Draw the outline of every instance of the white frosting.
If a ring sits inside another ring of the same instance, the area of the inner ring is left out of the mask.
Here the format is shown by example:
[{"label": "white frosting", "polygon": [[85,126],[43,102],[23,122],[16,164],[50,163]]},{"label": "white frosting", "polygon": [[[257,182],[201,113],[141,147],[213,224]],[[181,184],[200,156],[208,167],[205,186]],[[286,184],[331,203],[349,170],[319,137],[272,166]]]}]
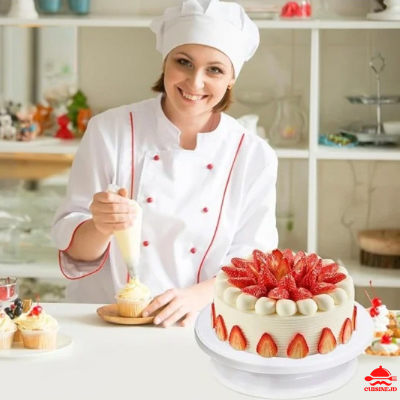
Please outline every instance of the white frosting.
[{"label": "white frosting", "polygon": [[255,305],[258,299],[258,298],[249,294],[243,293],[237,297],[236,304],[238,309],[242,311],[250,311],[255,309]]},{"label": "white frosting", "polygon": [[315,301],[317,305],[319,310],[324,311],[329,311],[333,309],[335,305],[333,298],[327,294],[323,294],[319,295],[313,296],[313,300]]},{"label": "white frosting", "polygon": [[322,259],[322,264],[323,266],[335,263],[335,261],[331,259]]},{"label": "white frosting", "polygon": [[296,303],[292,300],[288,299],[281,299],[277,301],[276,306],[276,313],[281,316],[286,317],[295,315],[297,312],[297,307]]},{"label": "white frosting", "polygon": [[215,289],[217,294],[222,297],[224,293],[227,288],[232,287],[228,280],[217,280],[215,283]]},{"label": "white frosting", "polygon": [[238,288],[233,286],[229,286],[223,293],[223,300],[227,303],[233,306],[236,306],[237,304],[237,298],[242,294],[241,289]]},{"label": "white frosting", "polygon": [[275,313],[276,311],[276,301],[265,297],[260,297],[262,298],[258,299],[255,305],[255,312],[260,315],[270,315]]},{"label": "white frosting", "polygon": [[346,275],[350,275],[349,274],[346,268],[342,266],[339,266],[338,271],[337,269],[337,273],[342,273]]},{"label": "white frosting", "polygon": [[382,305],[376,308],[379,310],[379,314],[375,317],[372,318],[374,323],[374,331],[377,332],[386,332],[390,321],[389,320],[388,316],[389,312],[386,306]]},{"label": "white frosting", "polygon": [[317,312],[318,308],[317,303],[312,299],[305,299],[297,301],[297,307],[300,314],[307,316],[313,315]]},{"label": "white frosting", "polygon": [[353,299],[355,298],[355,289],[353,280],[351,276],[347,275],[346,279],[345,279],[342,281],[335,284],[337,288],[343,289],[346,293],[348,298]]},{"label": "white frosting", "polygon": [[393,343],[389,344],[383,344],[379,341],[374,342],[371,347],[373,351],[379,352],[392,353],[397,352],[400,348],[397,344]]},{"label": "white frosting", "polygon": [[220,270],[219,271],[216,276],[216,281],[220,281],[227,280],[228,278],[228,276],[224,271]]},{"label": "white frosting", "polygon": [[333,298],[335,305],[340,305],[344,303],[348,300],[348,296],[344,289],[339,288],[337,288],[331,292],[327,293]]}]

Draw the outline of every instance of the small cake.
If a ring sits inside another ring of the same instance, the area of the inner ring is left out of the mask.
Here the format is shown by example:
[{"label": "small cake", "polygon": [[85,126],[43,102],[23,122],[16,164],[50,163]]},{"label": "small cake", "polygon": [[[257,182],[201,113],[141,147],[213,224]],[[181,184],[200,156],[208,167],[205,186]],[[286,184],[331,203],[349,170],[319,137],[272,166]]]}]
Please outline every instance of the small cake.
[{"label": "small cake", "polygon": [[348,343],[356,326],[357,309],[354,302],[355,294],[354,283],[347,270],[331,260],[322,259],[316,254],[307,254],[301,251],[295,254],[290,250],[281,251],[276,249],[268,254],[256,249],[248,259],[233,258],[230,265],[222,267],[216,276],[214,299],[212,305],[212,324],[219,339],[228,342],[233,349],[257,354],[262,357],[302,358],[316,354],[326,354],[332,351],[338,346]]},{"label": "small cake", "polygon": [[15,324],[12,320],[7,314],[4,310],[0,309],[0,351],[3,350],[7,350],[11,348],[13,342],[13,338],[17,328]]},{"label": "small cake", "polygon": [[57,333],[59,328],[57,320],[45,312],[39,304],[27,311],[27,313],[22,314],[15,322],[21,333],[24,347],[31,349],[41,349],[52,350],[56,348]]},{"label": "small cake", "polygon": [[149,305],[152,300],[151,293],[148,287],[142,283],[140,281],[138,278],[131,278],[125,287],[120,290],[116,297],[117,303],[118,314],[123,317],[141,317],[144,309]]}]

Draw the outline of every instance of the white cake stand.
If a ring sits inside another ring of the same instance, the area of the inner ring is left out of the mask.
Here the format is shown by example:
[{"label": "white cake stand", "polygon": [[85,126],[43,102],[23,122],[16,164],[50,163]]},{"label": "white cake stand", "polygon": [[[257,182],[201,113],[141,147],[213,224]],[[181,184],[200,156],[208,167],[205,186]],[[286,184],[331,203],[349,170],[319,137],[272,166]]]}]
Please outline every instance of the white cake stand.
[{"label": "white cake stand", "polygon": [[219,341],[211,326],[211,307],[209,306],[202,310],[196,321],[195,328],[195,337],[200,348],[211,357],[211,365],[216,378],[224,385],[233,390],[247,395],[269,399],[297,399],[321,395],[338,389],[352,379],[357,369],[357,358],[370,344],[373,338],[373,322],[367,311],[357,303],[357,328],[347,345],[341,345],[332,352],[326,355],[314,355],[302,359],[276,358],[264,358],[254,354],[235,350],[226,342]]}]

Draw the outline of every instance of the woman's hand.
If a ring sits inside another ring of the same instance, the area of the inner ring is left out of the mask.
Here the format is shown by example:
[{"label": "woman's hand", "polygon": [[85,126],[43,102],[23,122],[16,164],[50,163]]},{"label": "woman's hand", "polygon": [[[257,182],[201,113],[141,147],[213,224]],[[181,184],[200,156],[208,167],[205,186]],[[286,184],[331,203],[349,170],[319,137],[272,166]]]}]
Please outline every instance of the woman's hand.
[{"label": "woman's hand", "polygon": [[93,222],[97,230],[103,234],[107,235],[111,235],[116,231],[124,230],[132,226],[135,222],[137,210],[127,197],[127,193],[126,189],[120,189],[118,193],[100,192],[95,194],[90,208],[92,215]]},{"label": "woman's hand", "polygon": [[143,316],[147,316],[155,313],[161,308],[166,307],[157,314],[154,320],[154,325],[161,325],[164,327],[168,327],[179,321],[179,326],[186,326],[192,323],[195,319],[199,311],[212,301],[213,288],[214,284],[214,279],[209,280],[185,289],[170,289],[155,298],[151,304],[143,311]]}]

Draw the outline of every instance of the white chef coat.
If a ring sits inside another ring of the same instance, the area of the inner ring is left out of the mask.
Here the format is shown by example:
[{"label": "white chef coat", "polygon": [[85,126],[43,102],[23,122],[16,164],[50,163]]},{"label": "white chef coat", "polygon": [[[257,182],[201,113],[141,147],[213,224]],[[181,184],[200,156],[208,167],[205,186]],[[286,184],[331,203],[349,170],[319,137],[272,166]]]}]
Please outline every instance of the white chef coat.
[{"label": "white chef coat", "polygon": [[109,110],[92,118],[79,147],[71,169],[66,197],[57,211],[52,231],[52,236],[59,250],[60,269],[70,281],[67,291],[67,300],[71,302],[110,303],[115,301],[114,296],[127,282],[127,269],[114,238],[103,256],[92,262],[82,262],[71,259],[66,253],[78,226],[92,217],[89,208],[95,193],[106,190],[110,183],[126,188],[143,209],[142,242],[139,268],[141,281],[149,287],[153,295],[158,295],[171,288],[184,288],[213,277],[222,265],[229,264],[231,257],[246,257],[256,248],[266,251],[277,247],[278,241],[275,214],[276,198],[277,156],[265,141],[243,128],[234,118],[222,113],[219,125],[213,132],[197,134],[197,145],[193,151],[180,148],[180,132],[165,115],[161,106],[162,94],[156,98]]}]

